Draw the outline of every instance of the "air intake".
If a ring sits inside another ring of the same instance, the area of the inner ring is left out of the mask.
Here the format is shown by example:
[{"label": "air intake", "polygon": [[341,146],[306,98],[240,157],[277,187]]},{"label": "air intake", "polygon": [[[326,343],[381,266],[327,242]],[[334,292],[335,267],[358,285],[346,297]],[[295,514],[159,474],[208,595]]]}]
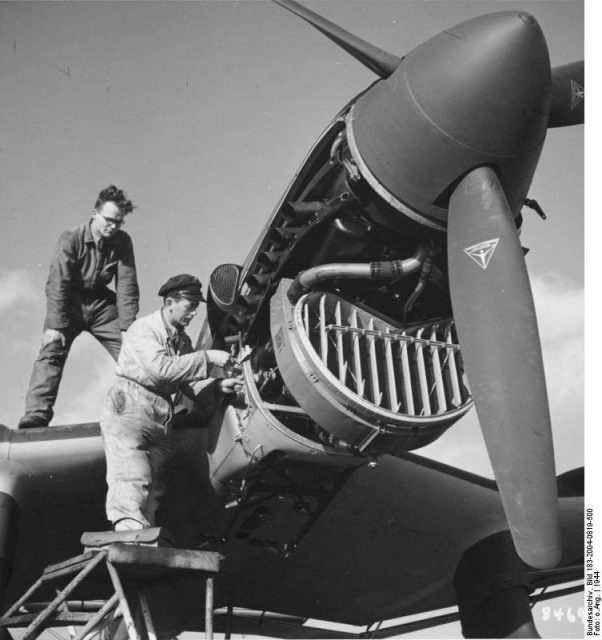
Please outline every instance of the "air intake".
[{"label": "air intake", "polygon": [[374,433],[405,436],[413,449],[426,444],[466,413],[473,406],[452,319],[400,328],[332,293],[312,292],[304,296],[293,306],[285,296],[286,283],[282,284],[272,300],[271,330],[278,365],[283,379],[292,395],[317,424],[335,436],[353,444],[361,442]]},{"label": "air intake", "polygon": [[222,264],[214,269],[210,277],[209,287],[214,301],[220,306],[229,306],[233,304],[236,296],[239,276],[241,268],[237,265],[231,264]]}]

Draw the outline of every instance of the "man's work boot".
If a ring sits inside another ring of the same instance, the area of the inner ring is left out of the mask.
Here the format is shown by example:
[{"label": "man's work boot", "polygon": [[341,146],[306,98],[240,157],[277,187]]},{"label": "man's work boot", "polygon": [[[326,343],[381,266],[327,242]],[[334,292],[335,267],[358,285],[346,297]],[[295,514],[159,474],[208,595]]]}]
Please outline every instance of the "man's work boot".
[{"label": "man's work boot", "polygon": [[123,531],[140,530],[145,528],[143,524],[136,520],[131,518],[122,518],[113,524],[113,531]]},{"label": "man's work boot", "polygon": [[17,427],[19,430],[26,429],[42,427],[48,427],[48,420],[42,417],[34,415],[24,415],[20,420]]}]

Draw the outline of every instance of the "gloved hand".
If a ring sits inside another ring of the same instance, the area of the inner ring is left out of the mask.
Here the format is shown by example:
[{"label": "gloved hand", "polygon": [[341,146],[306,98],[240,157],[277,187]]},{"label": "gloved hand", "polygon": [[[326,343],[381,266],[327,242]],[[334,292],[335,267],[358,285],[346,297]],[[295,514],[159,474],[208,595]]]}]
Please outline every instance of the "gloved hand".
[{"label": "gloved hand", "polygon": [[231,356],[228,352],[220,350],[208,350],[204,352],[211,365],[222,368],[226,366],[231,360]]},{"label": "gloved hand", "polygon": [[220,380],[220,389],[223,394],[232,394],[242,390],[244,385],[242,377],[234,377],[232,378],[226,378]]},{"label": "gloved hand", "polygon": [[44,347],[54,342],[59,342],[62,347],[66,347],[66,340],[65,336],[61,331],[52,329],[47,329],[44,333],[42,337],[42,346]]}]

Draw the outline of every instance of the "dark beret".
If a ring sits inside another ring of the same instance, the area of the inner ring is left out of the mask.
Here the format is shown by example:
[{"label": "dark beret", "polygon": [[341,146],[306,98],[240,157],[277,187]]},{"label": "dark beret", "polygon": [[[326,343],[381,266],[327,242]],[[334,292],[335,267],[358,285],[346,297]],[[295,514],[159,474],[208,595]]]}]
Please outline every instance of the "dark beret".
[{"label": "dark beret", "polygon": [[187,274],[179,274],[168,279],[161,287],[158,292],[158,296],[165,297],[168,295],[176,295],[198,301],[205,301],[202,292],[202,285],[199,279],[194,276]]}]

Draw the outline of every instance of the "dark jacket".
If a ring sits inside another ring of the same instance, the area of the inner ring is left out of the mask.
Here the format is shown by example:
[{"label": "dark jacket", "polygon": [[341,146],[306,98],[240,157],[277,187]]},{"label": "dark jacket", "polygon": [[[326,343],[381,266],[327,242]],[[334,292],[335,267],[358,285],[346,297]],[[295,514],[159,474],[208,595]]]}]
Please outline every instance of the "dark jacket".
[{"label": "dark jacket", "polygon": [[120,330],[125,331],[134,320],[139,308],[139,292],[131,236],[119,229],[112,238],[103,240],[102,251],[95,243],[89,222],[61,233],[51,261],[46,287],[47,305],[46,328],[61,330],[69,327],[71,318],[70,310],[76,305],[91,303],[98,299],[107,299],[107,295],[114,296],[106,287],[115,276],[116,303]]}]

